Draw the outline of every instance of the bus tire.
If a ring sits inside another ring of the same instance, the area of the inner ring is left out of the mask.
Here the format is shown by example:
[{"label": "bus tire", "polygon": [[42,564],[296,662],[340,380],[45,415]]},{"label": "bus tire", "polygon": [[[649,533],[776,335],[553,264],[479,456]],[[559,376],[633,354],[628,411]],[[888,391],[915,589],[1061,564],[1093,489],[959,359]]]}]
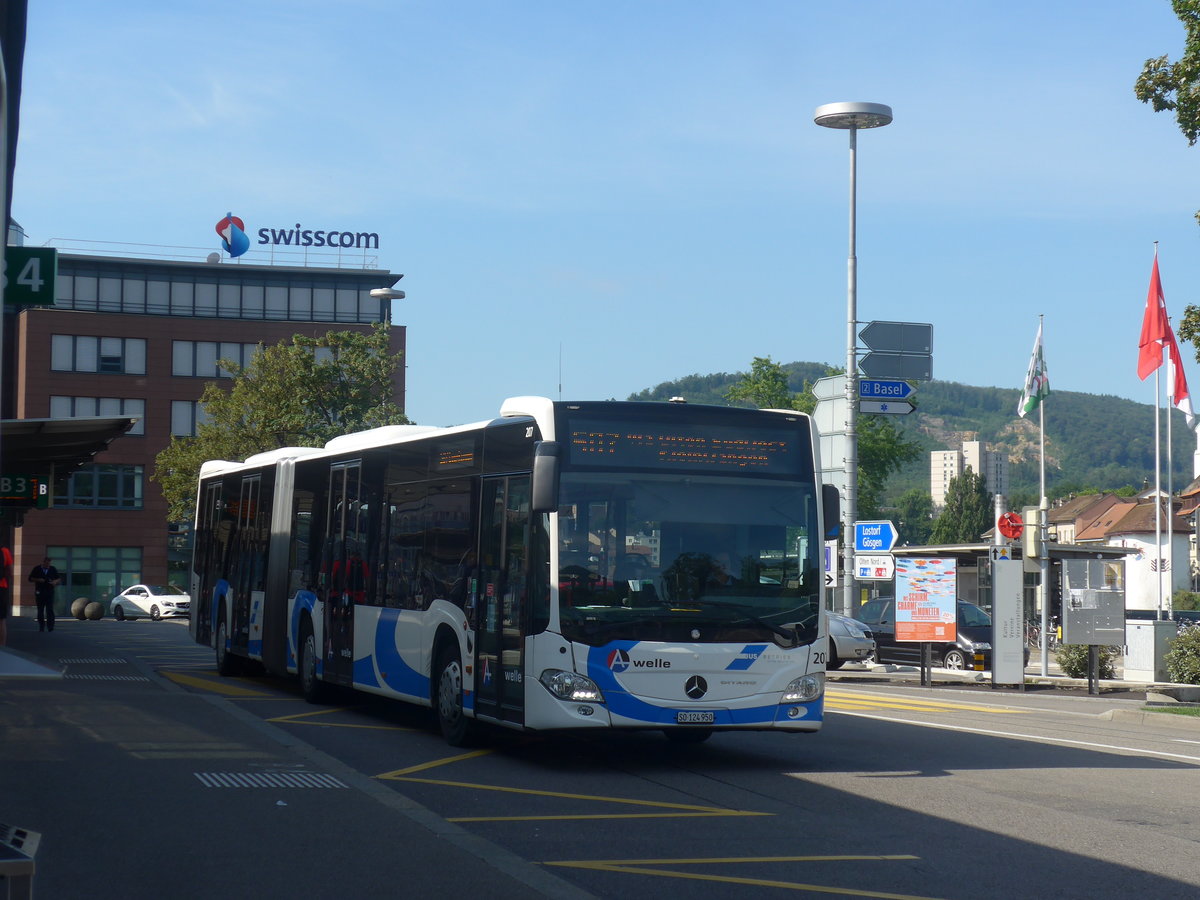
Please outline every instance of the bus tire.
[{"label": "bus tire", "polygon": [[452,644],[446,644],[437,656],[435,708],[440,729],[446,741],[452,746],[460,747],[469,745],[474,735],[474,723],[465,713],[463,706],[463,670],[459,649]]},{"label": "bus tire", "polygon": [[306,701],[312,704],[320,704],[325,702],[328,692],[328,686],[318,678],[316,671],[316,665],[318,657],[315,637],[311,625],[306,624],[301,631],[299,652],[298,671],[303,695]]},{"label": "bus tire", "polygon": [[231,676],[239,674],[241,670],[240,660],[237,656],[229,652],[227,648],[228,638],[227,626],[223,616],[218,627],[215,644],[216,663],[218,674],[222,676]]}]

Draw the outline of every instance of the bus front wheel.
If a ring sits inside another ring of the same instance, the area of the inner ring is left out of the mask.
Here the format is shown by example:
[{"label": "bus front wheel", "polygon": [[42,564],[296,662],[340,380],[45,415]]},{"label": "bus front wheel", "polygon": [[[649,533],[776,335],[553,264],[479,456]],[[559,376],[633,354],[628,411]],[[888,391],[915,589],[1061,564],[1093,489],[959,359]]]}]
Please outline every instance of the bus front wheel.
[{"label": "bus front wheel", "polygon": [[469,744],[474,732],[472,720],[467,717],[463,708],[463,670],[459,650],[452,645],[447,645],[438,656],[436,709],[440,729],[446,741],[452,746],[465,746]]}]

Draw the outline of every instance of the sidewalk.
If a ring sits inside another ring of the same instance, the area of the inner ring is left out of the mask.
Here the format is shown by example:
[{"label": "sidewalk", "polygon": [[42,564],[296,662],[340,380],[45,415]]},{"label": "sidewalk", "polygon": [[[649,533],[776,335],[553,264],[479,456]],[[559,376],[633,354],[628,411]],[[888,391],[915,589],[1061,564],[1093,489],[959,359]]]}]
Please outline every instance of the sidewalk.
[{"label": "sidewalk", "polygon": [[[230,702],[181,689],[133,655],[99,652],[88,623],[61,619],[53,633],[39,633],[31,620],[9,619],[9,647],[0,649],[0,836],[6,826],[29,832],[36,844],[33,896],[122,900],[132,897],[331,897],[440,896],[449,892],[516,900],[532,897],[577,898],[590,896],[559,877],[444,819],[392,788],[293,737]],[[19,884],[0,878],[0,897]],[[214,784],[224,774],[250,783]]]},{"label": "sidewalk", "polygon": [[[1124,679],[1121,665],[1116,665],[1116,678],[1099,680],[1100,697],[1107,693],[1145,694],[1147,704],[1200,703],[1200,686]],[[828,674],[829,680],[853,680],[889,681],[899,683],[920,683],[920,667],[906,665],[847,662],[843,668]],[[1057,688],[1074,692],[1087,691],[1089,684],[1087,678],[1072,678],[1065,675],[1057,664],[1051,661],[1047,668],[1048,675],[1042,676],[1040,660],[1032,659],[1025,669],[1025,683],[1026,687]],[[934,684],[945,683],[991,685],[990,671],[952,670],[935,667],[930,671]],[[1015,684],[1009,690],[1021,690]]]}]

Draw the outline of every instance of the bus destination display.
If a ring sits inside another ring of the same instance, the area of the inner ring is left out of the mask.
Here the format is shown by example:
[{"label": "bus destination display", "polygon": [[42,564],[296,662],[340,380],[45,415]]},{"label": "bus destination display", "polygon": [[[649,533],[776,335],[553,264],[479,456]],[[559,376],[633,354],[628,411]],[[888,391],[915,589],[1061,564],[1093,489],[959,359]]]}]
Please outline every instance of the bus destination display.
[{"label": "bus destination display", "polygon": [[570,431],[570,459],[573,464],[583,466],[613,466],[681,470],[723,471],[740,470],[774,474],[794,474],[802,461],[803,453],[797,453],[798,442],[796,434],[782,431],[748,430],[727,426],[714,426],[706,428],[680,426],[667,430],[640,428],[615,428],[573,426]]}]

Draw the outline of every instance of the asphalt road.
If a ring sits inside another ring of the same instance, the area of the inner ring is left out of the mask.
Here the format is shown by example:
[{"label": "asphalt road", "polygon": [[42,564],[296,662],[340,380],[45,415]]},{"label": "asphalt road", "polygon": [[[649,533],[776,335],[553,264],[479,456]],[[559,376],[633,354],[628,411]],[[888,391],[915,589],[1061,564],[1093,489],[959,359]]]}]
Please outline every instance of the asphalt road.
[{"label": "asphalt road", "polygon": [[[291,681],[269,677],[218,678],[209,651],[191,645],[182,622],[70,622],[59,628],[75,656],[49,654],[68,674],[55,688],[64,709],[49,731],[21,730],[18,711],[42,685],[0,681],[0,820],[43,831],[36,882],[41,897],[163,896],[162,885],[176,884],[171,896],[383,897],[429,889],[506,896],[621,896],[668,890],[705,898],[760,897],[768,890],[803,896],[950,898],[1200,897],[1195,797],[1200,795],[1200,720],[1144,712],[1141,700],[990,692],[847,680],[830,684],[825,728],[819,735],[719,734],[700,746],[675,746],[654,733],[568,738],[499,733],[471,751],[446,747],[426,711],[365,696],[343,695],[327,707],[306,705]],[[201,775],[291,772],[336,777],[343,788],[195,787]],[[119,811],[123,830],[134,817],[144,820],[145,834],[96,830],[96,808]],[[128,671],[149,679],[127,685],[72,677]],[[22,631],[9,644],[37,651],[39,635]],[[85,863],[65,859],[64,842],[86,846]],[[114,888],[150,872],[145,893]],[[75,889],[87,883],[87,893],[42,892],[43,885]],[[56,756],[56,735],[72,752]]]}]

